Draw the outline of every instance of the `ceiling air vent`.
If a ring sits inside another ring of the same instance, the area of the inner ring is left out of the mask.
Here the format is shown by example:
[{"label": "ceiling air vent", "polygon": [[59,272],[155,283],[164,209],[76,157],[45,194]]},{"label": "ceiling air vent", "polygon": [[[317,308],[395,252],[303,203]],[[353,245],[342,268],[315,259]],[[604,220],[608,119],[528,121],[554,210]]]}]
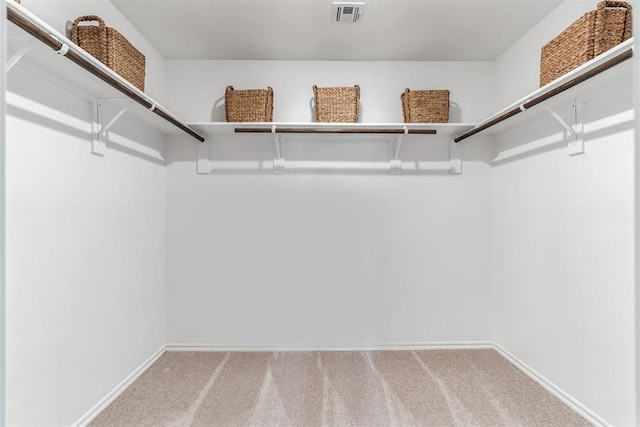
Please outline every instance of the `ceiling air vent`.
[{"label": "ceiling air vent", "polygon": [[364,2],[333,2],[332,13],[332,22],[337,23],[356,23],[360,20],[365,4]]}]

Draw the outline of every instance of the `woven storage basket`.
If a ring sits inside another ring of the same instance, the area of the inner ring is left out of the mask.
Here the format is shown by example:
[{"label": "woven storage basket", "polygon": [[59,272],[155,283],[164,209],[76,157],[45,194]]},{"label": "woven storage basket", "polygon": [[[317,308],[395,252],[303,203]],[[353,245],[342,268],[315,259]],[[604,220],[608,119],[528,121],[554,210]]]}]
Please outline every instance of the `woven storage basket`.
[{"label": "woven storage basket", "polygon": [[[117,30],[105,26],[104,22],[100,17],[93,15],[80,16],[73,22],[72,31],[72,41],[78,45],[100,61],[139,89],[144,91],[145,81],[145,72],[146,60],[144,55],[139,51],[123,36]],[[97,22],[99,25],[79,25],[83,22]]]},{"label": "woven storage basket", "polygon": [[411,90],[407,88],[401,95],[403,109],[404,123],[447,123],[449,119],[449,100],[450,92],[447,90]]},{"label": "woven storage basket", "polygon": [[358,84],[352,87],[318,87],[314,84],[313,89],[315,99],[316,121],[330,123],[353,123],[358,122],[359,116],[359,110],[360,88]]},{"label": "woven storage basket", "polygon": [[631,5],[625,2],[613,1],[603,1],[597,4],[597,9],[589,12],[577,20],[555,38],[545,45],[541,51],[540,80],[541,87],[556,79],[631,37],[632,18]]},{"label": "woven storage basket", "polygon": [[226,118],[228,122],[271,122],[273,119],[273,92],[272,88],[262,89],[234,90],[233,86],[227,86],[225,93],[225,100]]}]

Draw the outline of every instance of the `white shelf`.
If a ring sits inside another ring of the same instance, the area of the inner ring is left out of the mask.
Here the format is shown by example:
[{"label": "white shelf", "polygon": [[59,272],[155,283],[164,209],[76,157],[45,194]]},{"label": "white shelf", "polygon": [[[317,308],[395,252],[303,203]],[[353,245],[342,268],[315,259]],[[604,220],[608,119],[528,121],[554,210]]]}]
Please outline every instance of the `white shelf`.
[{"label": "white shelf", "polygon": [[307,171],[312,172],[323,172],[415,174],[441,173],[462,174],[462,154],[454,147],[453,136],[474,126],[470,123],[407,124],[403,123],[311,123],[289,122],[255,123],[195,122],[188,124],[207,137],[204,144],[199,144],[197,170],[199,174],[226,173],[281,173]]},{"label": "white shelf", "polygon": [[[194,138],[202,140],[202,137],[186,126],[184,122],[151,97],[124,79],[31,12],[12,0],[5,0],[8,18],[11,22],[8,29],[7,40],[8,55],[10,64],[15,59],[18,66],[89,101],[96,101],[100,98],[129,98],[136,103],[136,108],[129,109],[127,113],[133,113],[138,120],[148,126],[157,128],[165,134],[173,129],[179,129]],[[61,49],[61,54],[56,54],[55,49]]]},{"label": "white shelf", "polygon": [[457,143],[480,132],[485,132],[491,135],[503,130],[514,122],[513,117],[541,104],[546,103],[562,94],[566,96],[575,96],[575,87],[615,66],[619,65],[632,57],[633,53],[633,37],[564,75],[520,99],[482,121],[471,129],[460,134],[455,139]]},{"label": "white shelf", "polygon": [[[473,128],[475,123],[437,123],[433,124],[423,123],[418,124],[410,123],[312,123],[290,122],[249,123],[245,122],[239,123],[217,122],[189,122],[189,126],[212,138],[222,135],[228,135],[236,133],[236,129],[258,129],[268,134],[275,127],[276,132],[286,134],[288,130],[292,130],[297,135],[312,134],[316,137],[323,135],[328,138],[335,137],[331,132],[345,136],[352,132],[355,140],[358,135],[365,135],[369,138],[374,135],[382,136],[387,139],[391,136],[402,134],[406,128],[411,136],[422,137],[426,138],[435,136],[444,137],[452,137]],[[423,132],[428,131],[434,131],[434,134],[413,135],[411,131]]]}]

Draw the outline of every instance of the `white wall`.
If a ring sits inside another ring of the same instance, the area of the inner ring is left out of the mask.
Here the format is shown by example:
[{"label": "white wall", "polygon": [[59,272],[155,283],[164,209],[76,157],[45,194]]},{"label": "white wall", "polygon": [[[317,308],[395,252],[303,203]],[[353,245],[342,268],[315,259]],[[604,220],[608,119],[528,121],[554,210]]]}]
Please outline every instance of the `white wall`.
[{"label": "white wall", "polygon": [[[139,129],[127,118],[113,130],[129,145],[112,144],[106,158],[89,156],[89,104],[19,68],[10,73],[8,129],[8,384],[8,424],[69,424],[75,421],[165,342],[241,346],[351,346],[493,339],[608,421],[621,425],[633,423],[633,139],[629,117],[628,70],[620,69],[620,85],[591,95],[585,108],[588,136],[586,156],[569,158],[559,144],[489,166],[491,147],[483,136],[461,145],[465,159],[463,176],[297,175],[195,175],[196,143],[176,137],[168,147],[166,172],[158,136]],[[224,111],[219,102],[228,83],[240,88],[273,86],[275,93],[275,121],[310,121],[311,86],[362,85],[362,122],[401,122],[400,94],[404,88],[450,88],[454,104],[451,121],[476,121],[538,87],[539,48],[594,4],[568,0],[494,63],[173,61],[168,64],[167,81],[174,82],[165,95],[163,59],[105,0],[65,1],[59,10],[44,0],[22,0],[25,5],[61,28],[64,20],[95,12],[121,31],[148,56],[148,92],[190,121],[224,120]],[[557,138],[557,125],[540,115],[498,138],[496,152]],[[440,155],[447,142],[437,138],[408,145],[414,156]],[[265,153],[265,149],[245,140],[239,148],[249,160]]]},{"label": "white wall", "polygon": [[[90,155],[92,103],[48,81],[48,70],[35,67],[27,60],[9,72],[7,91],[7,383],[6,391],[7,425],[70,425],[76,422],[161,347],[166,343],[165,256],[165,171],[162,137],[126,117],[113,128],[105,158]],[[35,8],[36,1],[24,0],[25,6]]]},{"label": "white wall", "polygon": [[[4,307],[0,315],[0,396],[5,396],[5,304],[5,168],[5,95],[6,75],[5,71],[6,57],[6,38],[3,38],[0,56],[0,70],[2,73],[0,76],[0,178],[0,274],[0,307]],[[2,8],[0,15],[0,34],[6,34],[6,9]],[[5,404],[4,397],[0,399],[0,419],[4,424]]]},{"label": "white wall", "polygon": [[475,122],[492,112],[490,102],[482,102],[492,98],[492,84],[493,62],[402,62],[296,61],[167,61],[167,81],[176,82],[170,89],[173,109],[180,115],[193,122],[225,121],[224,106],[217,101],[224,101],[224,93],[226,85],[232,85],[237,89],[260,88],[272,87],[274,91],[274,121],[311,122],[310,100],[313,96],[312,86],[351,86],[358,83],[361,88],[361,121],[371,123],[403,122],[400,96],[405,88],[418,89],[449,89],[451,93],[451,122]]},{"label": "white wall", "polygon": [[[13,70],[9,76],[8,109],[7,172],[7,420],[9,425],[69,425],[78,419],[165,343],[164,239],[165,173],[163,162],[138,157],[116,146],[103,158],[91,156],[89,134],[91,113],[90,104],[19,70]],[[129,123],[128,137],[152,142],[153,148],[160,149],[158,141],[135,131],[135,124]]]},{"label": "white wall", "polygon": [[[466,149],[463,175],[390,176],[333,174],[321,175],[218,174],[195,175],[196,143],[171,143],[168,155],[168,343],[228,345],[235,346],[353,347],[441,341],[471,341],[487,339],[489,328],[487,312],[489,282],[490,169],[487,165],[488,144],[471,144]],[[363,121],[402,121],[399,96],[404,87],[449,87],[461,107],[463,119],[470,120],[482,114],[471,98],[490,94],[491,68],[488,64],[371,63],[273,62],[175,62],[169,62],[168,76],[174,82],[170,95],[182,116],[209,121],[213,104],[230,82],[240,88],[273,86],[275,93],[275,120],[310,121],[308,105],[312,83],[326,85],[359,83],[362,87]],[[447,140],[423,136],[408,144],[405,151],[429,160],[447,150]],[[339,150],[338,143],[324,141],[326,149],[354,160],[369,160],[377,154],[375,143],[342,141],[352,150]],[[211,158],[218,159],[226,143],[242,147],[244,159],[255,159],[270,151],[269,143],[222,140],[214,141]],[[305,146],[320,157],[323,145]],[[288,155],[300,144],[292,140],[285,150]],[[310,155],[300,147],[296,155]]]},{"label": "white wall", "polygon": [[[497,161],[493,170],[493,335],[497,342],[549,380],[613,425],[633,425],[635,400],[634,335],[634,158],[633,106],[631,92],[631,60],[584,85],[551,104],[568,121],[571,98],[577,97],[579,114],[585,124],[586,154],[574,157],[568,156],[560,125],[540,110],[527,111],[520,119],[520,124],[499,135],[495,147]],[[537,77],[525,60],[513,61],[513,57],[533,59],[543,43],[554,37],[555,26],[545,26],[551,22],[572,22],[574,2],[566,2],[497,61],[497,73],[512,101],[525,94],[512,90],[523,83],[534,85]]]}]

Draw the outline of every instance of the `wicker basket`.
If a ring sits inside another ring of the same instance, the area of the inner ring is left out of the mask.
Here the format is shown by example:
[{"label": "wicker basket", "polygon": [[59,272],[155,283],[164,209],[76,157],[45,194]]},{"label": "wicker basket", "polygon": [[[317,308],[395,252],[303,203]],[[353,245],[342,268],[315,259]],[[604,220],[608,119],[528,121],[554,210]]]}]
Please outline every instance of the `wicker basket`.
[{"label": "wicker basket", "polygon": [[411,90],[407,88],[401,95],[404,120],[405,123],[447,123],[449,119],[449,100],[450,92],[447,90]]},{"label": "wicker basket", "polygon": [[325,87],[321,88],[314,85],[313,89],[315,100],[316,121],[328,123],[353,123],[358,122],[359,116],[359,110],[360,88],[358,84],[352,87]]},{"label": "wicker basket", "polygon": [[[73,22],[72,31],[72,41],[78,45],[118,74],[144,92],[145,80],[145,69],[146,63],[145,56],[132,45],[117,30],[105,26],[104,22],[100,17],[93,15],[80,16]],[[97,22],[99,25],[79,25],[83,22]]]},{"label": "wicker basket", "polygon": [[272,88],[262,89],[234,90],[233,86],[227,86],[225,93],[225,100],[226,118],[228,122],[269,122],[273,121],[273,92]]},{"label": "wicker basket", "polygon": [[541,51],[540,80],[541,87],[556,79],[631,37],[632,16],[631,5],[625,2],[613,1],[603,1],[597,4],[597,10],[591,11],[587,13],[572,24],[559,35],[544,46]]}]

